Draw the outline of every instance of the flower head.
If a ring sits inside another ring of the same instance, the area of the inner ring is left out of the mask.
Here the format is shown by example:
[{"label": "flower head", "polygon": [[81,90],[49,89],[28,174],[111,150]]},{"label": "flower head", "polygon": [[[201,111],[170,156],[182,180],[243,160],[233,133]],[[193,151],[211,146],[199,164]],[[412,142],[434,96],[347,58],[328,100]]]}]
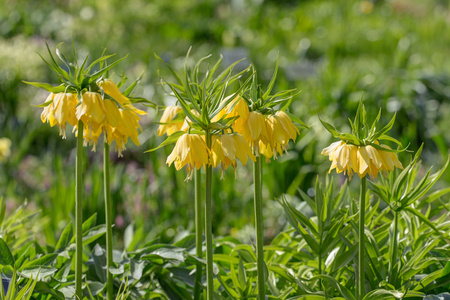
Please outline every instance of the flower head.
[{"label": "flower head", "polygon": [[393,138],[385,134],[392,128],[395,119],[395,115],[388,124],[377,131],[377,123],[380,118],[381,111],[370,127],[366,120],[366,112],[361,99],[354,121],[350,121],[353,134],[341,133],[330,124],[320,119],[325,128],[335,137],[341,139],[322,150],[322,155],[327,155],[332,163],[329,172],[336,167],[337,174],[343,172],[347,174],[351,180],[353,172],[357,173],[361,179],[367,175],[375,179],[381,170],[389,171],[393,171],[395,167],[402,169],[404,168],[398,159],[396,151],[385,145],[380,145],[379,140],[386,140],[393,141],[400,145],[398,141]]},{"label": "flower head", "polygon": [[176,169],[179,170],[185,166],[187,166],[188,175],[186,179],[192,178],[194,168],[195,169],[199,170],[202,166],[206,166],[209,162],[209,158],[210,150],[208,149],[203,137],[201,135],[195,134],[186,133],[179,137],[171,154],[167,158],[166,163],[170,166],[173,162]]},{"label": "flower head", "polygon": [[[389,171],[393,171],[394,167],[402,169],[404,168],[394,152],[379,150],[370,145],[364,146],[357,146],[341,141],[333,143],[322,151],[322,155],[329,156],[329,159],[332,163],[329,172],[335,168],[338,173],[344,172],[351,179],[354,172],[358,174],[361,179],[368,174],[372,178],[377,178],[378,173],[382,170]],[[389,146],[383,145],[380,146],[390,150]]]},{"label": "flower head", "polygon": [[7,138],[0,138],[0,162],[2,162],[6,160],[10,155],[11,153],[10,149],[11,145],[11,141]]}]

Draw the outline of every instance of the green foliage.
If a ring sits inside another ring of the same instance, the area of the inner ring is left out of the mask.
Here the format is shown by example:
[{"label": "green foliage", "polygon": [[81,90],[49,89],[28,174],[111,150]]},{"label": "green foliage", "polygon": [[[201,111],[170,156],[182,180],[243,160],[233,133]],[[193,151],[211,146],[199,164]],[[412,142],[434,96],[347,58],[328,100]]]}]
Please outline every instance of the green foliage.
[{"label": "green foliage", "polygon": [[[157,77],[169,72],[152,54],[157,54],[177,70],[183,69],[187,49],[192,45],[197,59],[211,52],[216,57],[222,52],[224,68],[245,56],[234,57],[242,49],[258,71],[258,79],[275,92],[297,88],[302,90],[302,101],[293,101],[291,112],[312,126],[289,151],[289,155],[264,166],[264,199],[272,199],[287,191],[290,215],[283,216],[281,207],[265,200],[267,289],[270,299],[346,299],[340,292],[353,291],[357,244],[354,218],[358,208],[353,204],[353,183],[349,184],[342,204],[331,209],[339,226],[350,231],[347,236],[340,233],[334,249],[310,248],[329,236],[330,210],[312,209],[316,199],[304,195],[298,188],[312,196],[317,175],[325,173],[329,165],[319,152],[331,140],[318,123],[316,114],[348,133],[347,117],[355,114],[363,89],[368,120],[379,119],[380,124],[390,124],[385,115],[396,115],[396,124],[389,133],[402,144],[416,150],[424,142],[422,167],[417,163],[406,172],[389,175],[370,185],[377,197],[368,197],[366,232],[368,252],[366,264],[375,266],[367,270],[366,283],[372,290],[366,299],[397,299],[405,293],[439,294],[449,291],[448,234],[448,196],[449,172],[424,172],[432,165],[444,165],[448,153],[450,120],[448,62],[449,35],[441,34],[447,31],[448,4],[443,1],[375,1],[369,13],[361,11],[361,1],[268,1],[188,2],[184,1],[102,0],[98,1],[57,2],[48,7],[34,1],[0,1],[0,64],[0,136],[12,139],[12,157],[0,166],[0,196],[4,196],[0,212],[0,236],[3,241],[1,263],[10,264],[12,255],[17,271],[36,275],[39,265],[47,279],[37,281],[33,297],[44,299],[73,294],[73,271],[71,267],[72,231],[74,139],[62,144],[56,130],[40,124],[39,109],[29,104],[41,105],[45,96],[34,87],[23,85],[22,81],[54,82],[59,79],[35,52],[46,53],[45,39],[53,50],[60,40],[70,45],[72,33],[80,57],[101,57],[104,47],[122,57],[129,53],[129,58],[117,66],[131,70],[130,76],[138,77],[145,72],[135,92],[153,100],[161,106],[169,104],[164,89],[157,84]],[[145,297],[154,299],[179,298],[191,291],[191,279],[196,260],[188,243],[175,247],[170,260],[150,251],[145,261],[133,252],[158,244],[167,250],[193,229],[192,218],[193,188],[183,183],[185,175],[165,166],[168,149],[147,155],[142,150],[155,148],[161,141],[153,135],[152,117],[144,120],[140,149],[130,144],[123,160],[112,159],[112,196],[116,220],[114,230],[116,249],[125,249],[124,254],[115,252],[115,291],[127,289],[121,298],[142,296],[132,291],[147,288]],[[252,295],[256,272],[247,225],[252,222],[251,194],[246,191],[252,182],[249,168],[238,168],[238,180],[214,181],[213,197],[215,206],[213,230],[216,235],[216,265],[223,285],[216,279],[217,295],[229,297],[225,288],[241,295]],[[93,261],[101,262],[102,236],[104,219],[102,193],[101,153],[90,152],[82,163],[86,175],[84,216],[99,214],[88,237],[101,237],[89,245],[84,254],[86,283],[90,288],[87,298],[103,298],[101,273]],[[276,82],[271,81],[278,52],[280,57]],[[398,255],[393,262],[392,242],[398,237]],[[340,192],[327,193],[322,184],[322,198],[335,198]],[[22,287],[32,281],[17,274],[18,285]],[[394,230],[394,211],[398,211],[398,236]],[[280,230],[287,220],[297,228]],[[333,190],[338,187],[343,177],[335,176]],[[69,74],[72,69],[62,62],[60,68]],[[229,237],[237,231],[242,241]],[[392,188],[403,173],[397,189]],[[347,216],[342,225],[338,215]],[[20,206],[25,198],[31,204]],[[403,151],[398,158],[407,160]],[[200,87],[192,86],[195,95]],[[54,68],[52,58],[45,57]],[[384,113],[377,117],[380,107]]]}]

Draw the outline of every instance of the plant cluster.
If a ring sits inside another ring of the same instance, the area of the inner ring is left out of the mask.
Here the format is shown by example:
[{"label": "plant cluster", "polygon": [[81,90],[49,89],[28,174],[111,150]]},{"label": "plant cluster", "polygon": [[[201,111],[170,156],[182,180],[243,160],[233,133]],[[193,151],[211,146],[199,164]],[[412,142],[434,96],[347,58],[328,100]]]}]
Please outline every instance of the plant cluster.
[{"label": "plant cluster", "polygon": [[[129,229],[123,251],[114,251],[112,236],[112,204],[110,192],[109,147],[114,141],[120,157],[129,138],[138,146],[139,115],[146,113],[134,107],[133,103],[140,102],[156,108],[149,100],[130,96],[139,79],[134,82],[122,93],[119,89],[125,81],[115,84],[108,74],[122,59],[106,64],[111,55],[103,55],[87,66],[88,55],[79,64],[74,46],[74,59],[71,63],[57,47],[56,54],[65,66],[58,66],[49,48],[50,60],[48,64],[61,80],[61,85],[55,87],[46,83],[26,82],[51,92],[43,106],[41,121],[59,126],[61,136],[66,137],[67,122],[73,126],[76,137],[75,192],[75,221],[67,225],[55,245],[42,246],[26,233],[19,241],[16,237],[25,232],[23,220],[37,216],[27,216],[21,209],[8,216],[2,199],[0,207],[0,265],[2,276],[1,299],[179,299],[334,299],[339,300],[426,299],[433,294],[444,293],[450,289],[450,270],[448,241],[450,228],[448,204],[442,199],[450,190],[446,188],[430,192],[448,166],[448,161],[438,172],[422,174],[420,163],[421,147],[405,168],[397,156],[404,152],[401,143],[386,134],[394,125],[395,117],[384,127],[379,126],[381,111],[369,127],[362,99],[354,120],[350,122],[352,133],[341,133],[330,124],[321,120],[325,128],[338,140],[322,151],[331,161],[330,171],[344,172],[351,181],[354,172],[360,179],[360,194],[356,201],[347,182],[337,187],[328,177],[324,183],[317,179],[312,194],[298,189],[300,202],[282,197],[278,200],[291,227],[280,232],[270,243],[265,245],[264,232],[262,183],[264,156],[267,162],[284,154],[300,133],[299,128],[310,128],[287,110],[297,94],[293,89],[272,93],[277,78],[278,64],[266,89],[258,81],[257,71],[251,66],[235,73],[236,62],[219,72],[222,59],[205,68],[206,57],[201,59],[191,68],[187,62],[180,72],[158,57],[168,67],[174,82],[162,80],[176,101],[175,105],[165,107],[157,132],[158,137],[167,134],[166,140],[148,153],[171,144],[176,144],[165,162],[177,170],[186,167],[187,179],[194,179],[195,197],[194,201],[195,231],[171,244],[162,243],[159,238],[147,240],[142,232]],[[221,179],[227,180],[225,172],[229,167],[238,168],[238,159],[242,165],[253,162],[254,221],[256,241],[254,247],[231,237],[213,236],[213,168],[220,167],[222,171]],[[83,222],[82,212],[84,187],[82,161],[85,146],[92,145],[95,150],[102,132],[104,136],[103,184],[105,223],[97,225],[96,213]],[[106,248],[95,242],[104,235],[106,239]],[[396,143],[399,149],[383,145],[380,141]]]}]

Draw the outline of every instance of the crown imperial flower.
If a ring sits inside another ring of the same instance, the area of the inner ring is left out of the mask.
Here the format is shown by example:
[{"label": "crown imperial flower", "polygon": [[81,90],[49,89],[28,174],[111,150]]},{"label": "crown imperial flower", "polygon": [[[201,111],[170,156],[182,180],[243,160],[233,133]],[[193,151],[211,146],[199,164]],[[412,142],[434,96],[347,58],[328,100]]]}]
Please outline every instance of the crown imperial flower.
[{"label": "crown imperial flower", "polygon": [[58,124],[60,130],[60,134],[65,140],[66,136],[66,124],[68,123],[73,126],[76,126],[77,120],[75,114],[75,108],[78,102],[76,94],[68,93],[50,93],[45,102],[45,103],[50,102],[44,109],[41,115],[41,119],[43,123],[49,122],[52,127],[57,124]]},{"label": "crown imperial flower", "polygon": [[329,174],[335,168],[337,173],[345,172],[351,180],[354,171],[361,179],[367,175],[375,179],[380,171],[393,171],[395,167],[403,169],[403,167],[397,156],[396,152],[386,145],[380,145],[378,139],[382,139],[394,141],[398,144],[401,144],[394,139],[384,134],[391,129],[395,119],[395,115],[387,126],[376,132],[376,124],[380,117],[380,112],[369,130],[365,119],[366,113],[361,101],[354,122],[351,123],[353,134],[344,134],[339,132],[329,123],[320,120],[327,130],[340,140],[323,149],[321,154],[327,156],[332,163],[329,170]]},{"label": "crown imperial flower", "polygon": [[160,120],[160,123],[166,123],[164,124],[160,124],[157,131],[158,136],[161,136],[165,134],[165,133],[170,136],[172,134],[177,131],[181,130],[181,129],[183,125],[183,121],[170,123],[175,116],[180,112],[182,111],[182,108],[178,106],[167,106],[164,111],[162,116]]},{"label": "crown imperial flower", "polygon": [[237,159],[239,159],[243,165],[247,165],[246,164],[249,158],[254,161],[256,160],[255,156],[252,153],[247,142],[245,140],[240,134],[236,133],[232,134],[226,134],[218,136],[213,137],[211,153],[211,166],[216,167],[221,163],[222,170],[222,174],[221,179],[223,179],[224,171],[231,165],[235,170],[237,165]]},{"label": "crown imperial flower", "polygon": [[185,166],[187,166],[188,175],[186,179],[187,180],[192,178],[194,168],[195,169],[199,169],[203,166],[209,165],[209,154],[210,152],[202,136],[198,134],[194,134],[186,133],[179,137],[171,154],[167,158],[166,162],[170,167],[174,163],[176,169],[179,170]]}]

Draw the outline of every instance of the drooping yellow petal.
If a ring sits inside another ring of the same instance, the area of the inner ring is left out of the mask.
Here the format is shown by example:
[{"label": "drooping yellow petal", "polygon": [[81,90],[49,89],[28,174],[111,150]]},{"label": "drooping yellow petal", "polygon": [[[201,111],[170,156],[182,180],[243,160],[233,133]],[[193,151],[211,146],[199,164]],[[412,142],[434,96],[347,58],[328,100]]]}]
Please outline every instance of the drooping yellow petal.
[{"label": "drooping yellow petal", "polygon": [[178,170],[185,166],[188,172],[187,180],[192,177],[194,169],[200,169],[201,166],[204,166],[210,163],[209,161],[210,153],[202,136],[195,134],[186,133],[179,137],[172,152],[167,158],[166,163],[170,166],[173,162],[177,170]]},{"label": "drooping yellow petal", "polygon": [[107,95],[108,95],[118,102],[123,106],[131,103],[129,99],[121,93],[119,89],[113,81],[109,79],[105,79],[98,82],[99,87],[101,87]]},{"label": "drooping yellow petal", "polygon": [[368,170],[370,164],[370,160],[369,156],[365,147],[359,147],[357,153],[357,158],[359,166],[358,171],[358,173],[361,178],[364,177]]},{"label": "drooping yellow petal", "polygon": [[379,154],[377,148],[376,150],[373,146],[367,145],[369,146],[365,146],[368,155],[374,165],[377,169],[381,169],[382,167],[382,160],[380,155]]},{"label": "drooping yellow petal", "polygon": [[[177,123],[165,124],[160,124],[157,131],[158,136],[162,136],[166,133],[169,135],[181,129],[183,122],[175,122]],[[160,120],[160,123],[169,123],[178,113],[182,111],[182,108],[178,106],[167,106],[164,111],[162,116]]]}]

